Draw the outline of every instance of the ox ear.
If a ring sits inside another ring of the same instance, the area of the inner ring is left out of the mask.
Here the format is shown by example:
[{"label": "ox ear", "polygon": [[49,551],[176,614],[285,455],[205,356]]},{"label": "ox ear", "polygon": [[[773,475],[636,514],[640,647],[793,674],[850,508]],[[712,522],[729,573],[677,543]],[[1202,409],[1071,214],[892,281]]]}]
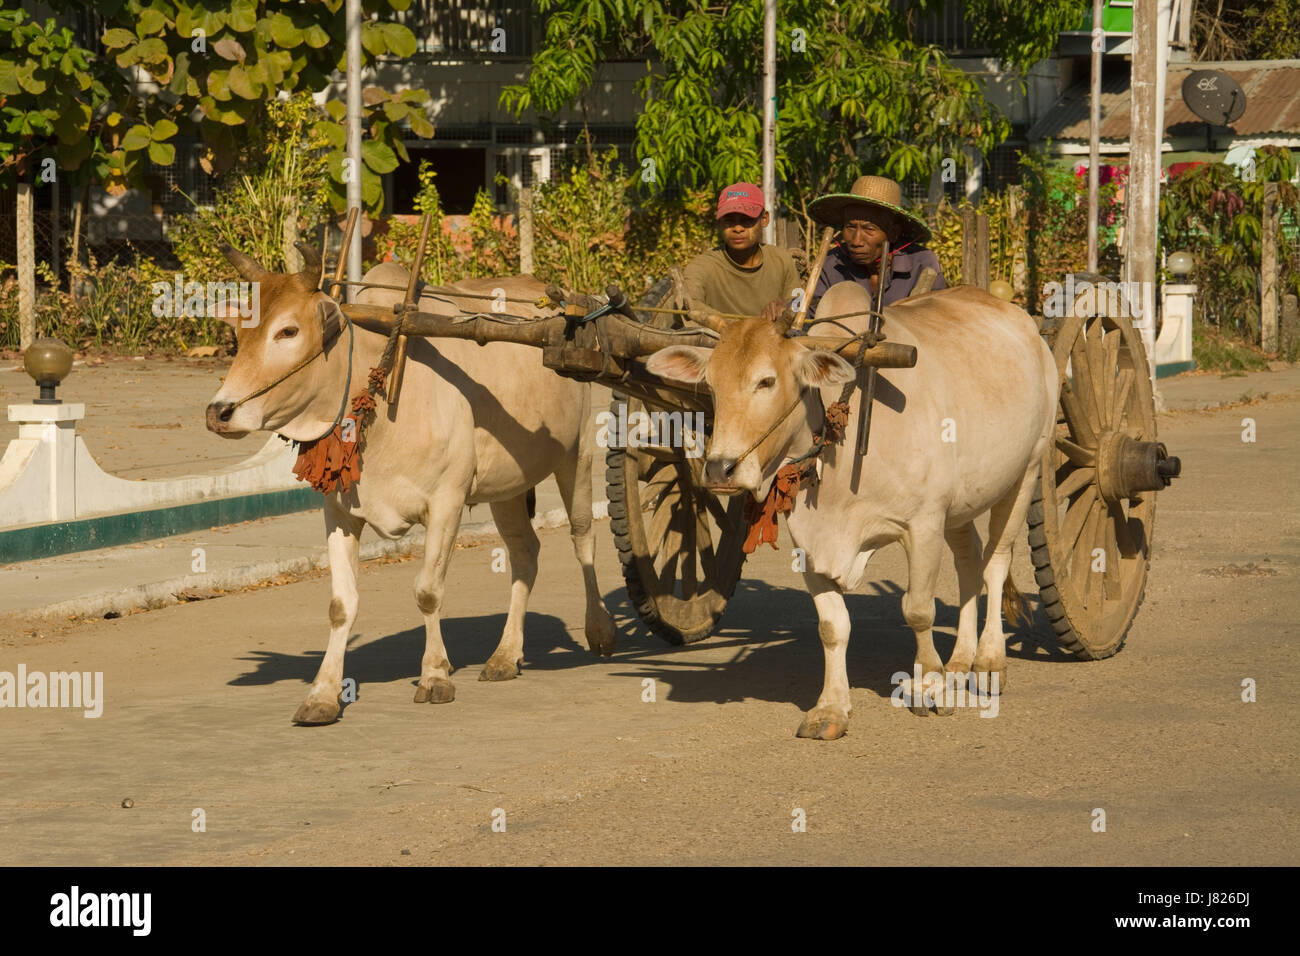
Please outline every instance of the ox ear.
[{"label": "ox ear", "polygon": [[845,383],[856,379],[856,370],[844,358],[832,351],[820,349],[801,349],[795,360],[795,375],[800,384],[816,388]]},{"label": "ox ear", "polygon": [[327,297],[317,301],[317,313],[323,343],[328,340],[333,333],[342,328],[345,319],[337,302]]},{"label": "ox ear", "polygon": [[702,382],[712,353],[711,349],[683,346],[668,346],[654,353],[646,360],[645,366],[647,371],[662,378],[689,384],[698,384]]}]

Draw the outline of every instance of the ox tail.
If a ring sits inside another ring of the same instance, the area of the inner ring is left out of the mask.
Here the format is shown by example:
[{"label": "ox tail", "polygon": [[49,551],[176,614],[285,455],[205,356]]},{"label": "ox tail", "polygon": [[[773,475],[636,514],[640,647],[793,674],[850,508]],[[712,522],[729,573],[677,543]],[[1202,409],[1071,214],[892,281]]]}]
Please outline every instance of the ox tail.
[{"label": "ox tail", "polygon": [[1003,585],[1002,604],[1002,613],[1009,626],[1014,629],[1029,620],[1027,600],[1016,587],[1009,568]]},{"label": "ox tail", "polygon": [[536,516],[537,497],[535,488],[530,488],[526,495],[527,514],[530,520],[534,519]]}]

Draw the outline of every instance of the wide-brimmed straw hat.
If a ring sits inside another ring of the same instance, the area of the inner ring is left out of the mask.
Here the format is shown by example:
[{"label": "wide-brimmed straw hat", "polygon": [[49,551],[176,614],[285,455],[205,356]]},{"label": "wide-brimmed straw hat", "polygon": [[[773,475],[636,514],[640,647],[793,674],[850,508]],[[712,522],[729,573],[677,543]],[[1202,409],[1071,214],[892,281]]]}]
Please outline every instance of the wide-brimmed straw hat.
[{"label": "wide-brimmed straw hat", "polygon": [[924,242],[930,237],[930,229],[920,217],[902,207],[902,187],[896,182],[886,177],[874,176],[862,176],[855,181],[849,193],[834,193],[821,196],[810,205],[809,211],[813,218],[825,225],[839,228],[843,226],[845,209],[853,204],[863,204],[885,210],[894,215],[901,231],[901,238],[905,240]]}]

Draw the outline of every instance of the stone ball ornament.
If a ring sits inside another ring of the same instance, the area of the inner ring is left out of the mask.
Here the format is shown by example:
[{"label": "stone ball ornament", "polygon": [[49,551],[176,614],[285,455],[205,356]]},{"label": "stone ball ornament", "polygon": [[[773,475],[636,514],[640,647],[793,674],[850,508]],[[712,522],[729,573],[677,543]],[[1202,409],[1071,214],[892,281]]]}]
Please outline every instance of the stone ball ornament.
[{"label": "stone ball ornament", "polygon": [[58,404],[62,401],[55,396],[55,389],[70,372],[73,364],[73,351],[58,338],[42,337],[35,340],[24,353],[24,369],[40,388],[39,398],[35,399],[35,404]]},{"label": "stone ball ornament", "polygon": [[1167,271],[1172,275],[1180,278],[1191,274],[1195,266],[1194,258],[1190,253],[1183,251],[1178,251],[1169,255],[1166,262]]}]

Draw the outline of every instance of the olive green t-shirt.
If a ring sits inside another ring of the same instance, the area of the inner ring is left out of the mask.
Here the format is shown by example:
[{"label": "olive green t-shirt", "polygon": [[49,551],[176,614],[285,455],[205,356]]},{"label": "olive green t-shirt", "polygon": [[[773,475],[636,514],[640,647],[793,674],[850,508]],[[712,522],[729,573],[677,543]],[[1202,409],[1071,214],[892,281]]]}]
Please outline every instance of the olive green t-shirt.
[{"label": "olive green t-shirt", "polygon": [[761,245],[761,263],[756,268],[739,268],[723,249],[715,249],[698,256],[687,265],[684,272],[687,290],[695,308],[706,307],[715,311],[746,315],[759,315],[774,298],[789,304],[801,284],[792,258],[785,249],[769,245]]}]

